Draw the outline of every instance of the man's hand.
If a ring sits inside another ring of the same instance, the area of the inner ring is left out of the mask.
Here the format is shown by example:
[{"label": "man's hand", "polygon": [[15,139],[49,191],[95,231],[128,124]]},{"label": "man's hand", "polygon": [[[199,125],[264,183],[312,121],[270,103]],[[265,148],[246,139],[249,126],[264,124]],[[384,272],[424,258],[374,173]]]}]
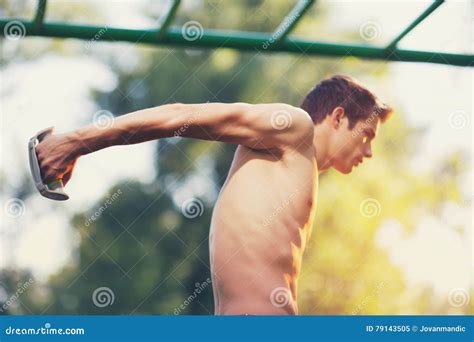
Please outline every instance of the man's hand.
[{"label": "man's hand", "polygon": [[79,156],[77,152],[76,143],[75,139],[72,138],[71,134],[52,134],[48,136],[36,146],[36,152],[41,171],[42,179],[44,183],[48,183],[56,179],[62,179],[65,186],[70,179],[76,162]]}]

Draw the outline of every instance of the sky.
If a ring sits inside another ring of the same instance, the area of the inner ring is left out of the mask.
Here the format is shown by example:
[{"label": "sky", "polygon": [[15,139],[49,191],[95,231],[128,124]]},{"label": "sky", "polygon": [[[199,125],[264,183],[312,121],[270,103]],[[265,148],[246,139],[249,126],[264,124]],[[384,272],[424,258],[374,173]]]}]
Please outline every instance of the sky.
[{"label": "sky", "polygon": [[[379,84],[381,97],[400,105],[411,125],[427,128],[426,134],[413,159],[413,167],[421,171],[428,171],[442,158],[454,150],[463,149],[471,154],[471,163],[462,185],[469,203],[461,208],[447,202],[441,218],[425,217],[411,236],[403,236],[401,226],[395,219],[384,222],[377,236],[376,243],[386,250],[393,262],[403,270],[410,286],[431,285],[439,296],[445,296],[452,288],[472,286],[472,92],[473,84],[472,71],[464,68],[415,63],[391,63],[388,77]],[[57,132],[65,132],[91,123],[92,114],[102,110],[90,98],[91,90],[112,91],[117,83],[116,77],[107,65],[83,53],[71,56],[48,54],[25,61],[13,61],[0,71],[0,107],[2,114],[1,171],[8,185],[0,197],[5,209],[12,189],[20,184],[19,174],[25,173],[28,167],[26,143],[33,134],[46,127],[54,126]],[[80,158],[66,191],[72,195],[69,201],[57,203],[33,195],[20,205],[21,216],[5,215],[0,227],[0,267],[6,264],[30,268],[40,280],[44,280],[70,260],[78,239],[68,220],[72,213],[86,209],[107,193],[108,188],[121,179],[132,177],[146,183],[151,182],[156,175],[153,166],[154,142],[123,147],[114,147]],[[469,2],[453,2],[445,3],[438,12],[402,41],[401,47],[457,52],[466,52],[466,47],[472,50],[471,11]],[[337,14],[328,24],[339,30],[361,27],[368,22],[374,23],[382,42],[390,41],[404,25],[399,18],[409,21],[414,16],[427,6],[427,2],[410,3],[408,13],[406,1],[399,6],[386,2],[369,3],[361,1],[334,2]],[[112,6],[100,2],[96,4],[107,14],[109,26],[119,23],[131,27],[149,27],[150,21],[140,11],[140,6],[131,6],[126,3]],[[137,62],[132,44],[107,44],[100,47],[121,56],[126,68],[133,68]],[[5,53],[12,54],[21,42],[5,42]],[[459,222],[468,228],[460,234],[450,228]],[[437,252],[442,248],[446,249],[448,241],[450,250],[442,256]],[[436,256],[440,260],[420,256],[420,250],[431,256]],[[122,163],[128,158],[133,158],[134,163]],[[192,182],[200,192],[199,182]]]}]

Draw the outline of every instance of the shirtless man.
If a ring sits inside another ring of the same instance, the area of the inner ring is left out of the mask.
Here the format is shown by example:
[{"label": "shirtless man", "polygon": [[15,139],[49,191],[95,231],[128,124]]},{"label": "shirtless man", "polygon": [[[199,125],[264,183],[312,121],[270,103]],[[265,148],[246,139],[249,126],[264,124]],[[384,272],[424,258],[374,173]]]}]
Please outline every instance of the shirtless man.
[{"label": "shirtless man", "polygon": [[36,150],[45,182],[62,177],[65,184],[69,181],[77,158],[109,146],[133,144],[176,136],[238,144],[230,170],[213,210],[210,232],[210,257],[216,315],[297,315],[297,284],[303,253],[308,242],[315,214],[318,183],[318,174],[332,167],[346,175],[364,159],[372,157],[371,142],[376,135],[379,124],[387,119],[392,109],[383,104],[366,88],[348,76],[335,76],[319,83],[307,95],[300,108],[281,103],[263,104],[232,103],[168,104],[131,113],[116,118],[109,128],[85,127],[69,133],[52,135],[38,145]]}]

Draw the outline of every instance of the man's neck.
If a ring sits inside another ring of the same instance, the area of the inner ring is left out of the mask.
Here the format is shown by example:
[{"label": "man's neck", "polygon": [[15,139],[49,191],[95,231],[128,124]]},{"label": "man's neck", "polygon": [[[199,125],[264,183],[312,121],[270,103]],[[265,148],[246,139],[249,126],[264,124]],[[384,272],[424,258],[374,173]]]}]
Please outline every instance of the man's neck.
[{"label": "man's neck", "polygon": [[315,155],[318,167],[319,173],[325,172],[327,170],[331,167],[331,162],[329,157],[328,148],[329,138],[324,128],[323,124],[315,127],[314,134],[313,144],[315,151]]}]

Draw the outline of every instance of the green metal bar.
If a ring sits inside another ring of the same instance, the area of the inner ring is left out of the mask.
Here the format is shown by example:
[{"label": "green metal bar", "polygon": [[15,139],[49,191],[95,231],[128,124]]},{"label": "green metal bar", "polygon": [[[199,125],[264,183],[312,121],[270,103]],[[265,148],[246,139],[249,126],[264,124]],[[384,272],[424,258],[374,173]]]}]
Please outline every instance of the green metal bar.
[{"label": "green metal bar", "polygon": [[[181,31],[181,27],[170,27],[165,37],[157,37],[156,30],[141,30],[114,28],[108,28],[105,32],[101,26],[83,26],[74,24],[56,23],[44,23],[40,34],[36,32],[31,22],[20,20],[26,28],[26,35],[65,38],[75,38],[87,40],[97,40],[94,36],[100,31],[104,31],[100,38],[101,41],[123,41],[135,43],[144,43],[162,46],[171,46],[207,48],[232,48],[237,50],[250,51],[303,53],[309,56],[315,55],[328,56],[343,56],[351,55],[357,57],[378,60],[433,63],[457,66],[474,66],[474,55],[453,54],[427,51],[417,51],[396,49],[392,51],[388,51],[384,48],[375,47],[364,45],[336,44],[292,38],[288,38],[280,44],[272,44],[265,50],[262,45],[270,39],[271,35],[267,33],[214,30],[206,29],[200,38],[195,40],[185,39]],[[0,31],[4,30],[5,26],[10,20],[0,19]]]},{"label": "green metal bar", "polygon": [[444,0],[436,0],[419,16],[404,30],[392,41],[388,44],[386,48],[387,50],[394,49],[398,42],[403,38],[411,31],[420,23],[439,7],[441,5],[444,3]]},{"label": "green metal bar", "polygon": [[316,0],[300,0],[290,12],[279,25],[272,35],[275,44],[278,44],[284,40],[297,24],[298,22],[304,15],[309,8]]},{"label": "green metal bar", "polygon": [[168,11],[165,16],[160,27],[158,32],[158,36],[161,37],[165,35],[168,28],[176,14],[178,8],[180,4],[181,0],[173,0],[173,3]]},{"label": "green metal bar", "polygon": [[40,30],[43,24],[43,22],[46,10],[47,0],[39,0],[38,3],[37,9],[34,20],[34,27],[37,32]]}]

